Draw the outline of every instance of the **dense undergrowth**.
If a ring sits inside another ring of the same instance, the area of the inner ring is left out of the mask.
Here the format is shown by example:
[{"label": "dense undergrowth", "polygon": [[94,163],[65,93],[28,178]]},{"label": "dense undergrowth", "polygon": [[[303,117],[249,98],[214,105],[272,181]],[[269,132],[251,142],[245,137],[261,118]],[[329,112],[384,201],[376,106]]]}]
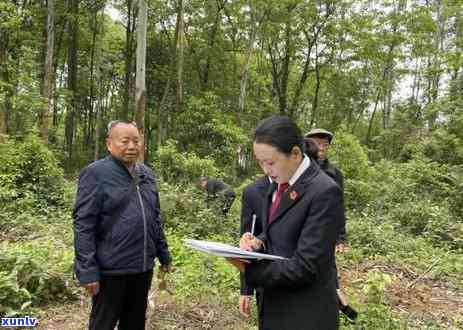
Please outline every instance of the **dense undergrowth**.
[{"label": "dense undergrowth", "polygon": [[[462,197],[463,178],[460,167],[440,164],[419,154],[401,163],[385,161],[370,164],[362,148],[351,135],[340,135],[333,159],[342,166],[346,176],[346,202],[349,210],[348,230],[351,249],[339,257],[339,264],[348,269],[353,269],[367,262],[381,263],[399,269],[410,269],[417,274],[426,274],[426,279],[449,283],[457,290],[463,290],[463,202]],[[0,174],[0,315],[39,313],[50,303],[71,301],[83,293],[72,277],[73,243],[71,211],[76,183],[64,180],[62,172],[51,152],[33,138],[21,143],[0,144],[0,158],[2,165]],[[236,243],[238,236],[241,190],[250,179],[235,188],[239,195],[226,219],[212,209],[204,209],[203,194],[194,186],[194,180],[206,170],[219,175],[224,173],[213,161],[200,158],[191,153],[178,154],[174,141],[159,153],[161,201],[166,230],[176,270],[168,279],[168,287],[173,293],[177,304],[214,301],[233,313],[237,313],[239,283],[236,271],[223,260],[188,250],[183,245],[183,238],[197,238]],[[372,269],[359,281],[353,282],[351,288],[345,288],[351,297],[352,303],[360,312],[360,318],[354,326],[343,318],[343,329],[368,329],[439,328],[445,326],[434,320],[408,319],[394,309],[385,292],[400,279],[394,273],[379,269]],[[457,328],[462,326],[462,318],[451,314],[447,324]],[[255,316],[249,321],[250,327],[257,322]],[[186,160],[188,167],[178,166]],[[170,171],[165,166],[170,166],[176,171]]]}]

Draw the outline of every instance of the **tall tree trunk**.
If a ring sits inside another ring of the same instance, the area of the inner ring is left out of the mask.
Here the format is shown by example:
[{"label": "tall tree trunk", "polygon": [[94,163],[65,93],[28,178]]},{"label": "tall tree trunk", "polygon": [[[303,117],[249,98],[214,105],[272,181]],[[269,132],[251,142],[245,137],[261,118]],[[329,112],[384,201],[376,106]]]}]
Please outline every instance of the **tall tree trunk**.
[{"label": "tall tree trunk", "polygon": [[69,0],[69,7],[68,31],[69,39],[68,62],[68,68],[67,87],[69,91],[69,98],[67,104],[67,108],[65,122],[65,149],[67,152],[67,171],[71,167],[73,155],[74,140],[76,125],[75,121],[78,109],[77,71],[78,63],[77,64],[78,36],[78,0]]},{"label": "tall tree trunk", "polygon": [[201,87],[202,90],[207,90],[209,82],[209,77],[212,59],[213,57],[213,53],[212,51],[214,47],[217,33],[219,29],[221,21],[221,13],[225,5],[225,2],[221,2],[218,0],[216,0],[217,9],[214,22],[209,34],[208,46],[208,50],[206,56],[206,64],[204,65],[204,69],[199,71],[200,75]]},{"label": "tall tree trunk", "polygon": [[[105,15],[104,12],[105,5],[103,4],[102,8],[95,12],[94,22],[95,22],[94,28],[93,51],[95,60],[92,63],[92,68],[91,72],[95,71],[94,72],[94,82],[91,86],[92,108],[92,112],[94,112],[94,156],[94,160],[97,160],[99,157],[100,136],[103,107],[104,93],[105,86],[101,81],[101,74],[100,65],[102,56],[102,48],[97,41],[97,34],[103,35],[104,31],[104,24],[103,24]],[[96,99],[93,91],[95,88],[95,84],[99,86]],[[98,19],[98,14],[100,10],[102,14],[101,17],[101,25],[99,24]],[[95,66],[97,70],[93,70],[93,66]]]},{"label": "tall tree trunk", "polygon": [[[136,122],[144,142],[145,130],[145,120],[146,98],[146,83],[145,79],[146,55],[146,45],[147,23],[147,5],[145,0],[138,0],[138,12],[137,35],[137,49],[136,53],[137,58],[136,63],[136,89],[135,98],[137,109],[136,107],[135,120]],[[142,162],[144,159],[144,153],[142,153]]]},{"label": "tall tree trunk", "polygon": [[[303,70],[297,86],[290,110],[291,117],[294,114],[299,104],[299,99],[306,81],[308,77],[309,71],[309,67],[311,60],[311,56],[312,48],[316,39],[315,40],[311,39],[307,32],[305,33],[308,43],[307,52]],[[318,59],[318,54],[316,54],[316,55]]]},{"label": "tall tree trunk", "polygon": [[9,75],[7,59],[8,59],[8,36],[6,32],[0,31],[0,78],[4,85],[0,87],[0,93],[3,94],[4,99],[0,107],[0,139],[5,135],[9,134],[9,115],[11,111],[12,104],[10,100],[11,92],[11,87],[9,83]]},{"label": "tall tree trunk", "polygon": [[177,112],[183,111],[183,75],[184,53],[184,5],[183,0],[178,0],[178,17],[177,15],[178,27],[177,54],[177,95],[176,102]]},{"label": "tall tree trunk", "polygon": [[180,22],[177,18],[173,44],[172,42],[170,51],[171,55],[171,60],[169,64],[169,73],[167,81],[165,85],[164,91],[156,111],[158,120],[158,128],[156,136],[157,136],[157,148],[159,149],[162,145],[165,136],[167,136],[167,121],[168,115],[167,110],[165,107],[170,90],[173,78],[172,78],[175,62],[177,55],[177,45],[179,37],[179,28]]},{"label": "tall tree trunk", "polygon": [[[441,62],[442,54],[444,50],[445,26],[445,17],[442,12],[443,11],[442,4],[441,0],[436,0],[434,10],[436,14],[436,21],[437,29],[434,35],[434,52],[431,56],[429,68],[430,70],[429,74],[428,95],[428,104],[436,101],[438,97],[439,93],[441,74]],[[432,112],[428,118],[428,124],[430,129],[434,129],[438,114],[437,112]]]},{"label": "tall tree trunk", "polygon": [[419,92],[420,88],[419,86],[420,80],[419,61],[420,60],[416,59],[414,72],[413,77],[413,81],[411,95],[411,102],[413,103],[417,103],[418,101]]},{"label": "tall tree trunk", "polygon": [[376,96],[374,107],[372,114],[369,121],[369,124],[366,137],[366,141],[367,147],[370,143],[370,141],[373,125],[374,121],[381,95],[381,90],[379,89]]},{"label": "tall tree trunk", "polygon": [[389,123],[392,109],[392,95],[394,80],[393,74],[392,71],[389,75],[389,77],[386,92],[387,90],[387,93],[383,110],[383,118],[382,123],[383,129],[387,129],[389,127]]},{"label": "tall tree trunk", "polygon": [[[372,131],[373,124],[380,100],[381,96],[385,97],[385,93],[387,89],[387,84],[385,87],[384,83],[388,77],[388,76],[392,77],[394,65],[394,59],[393,57],[394,51],[397,46],[397,41],[393,39],[389,46],[388,51],[386,57],[386,61],[383,68],[381,76],[381,80],[379,82],[378,91],[376,95],[375,103],[373,112],[370,119],[366,137],[365,142],[368,146],[370,144],[370,140]],[[397,30],[397,25],[393,25],[393,30],[394,34]]]},{"label": "tall tree trunk", "polygon": [[134,0],[128,0],[127,5],[128,9],[127,14],[126,39],[125,56],[125,75],[124,80],[123,99],[123,103],[122,108],[119,115],[122,120],[129,120],[130,107],[132,95],[132,79],[133,49],[133,38],[135,21],[134,4]]},{"label": "tall tree trunk", "polygon": [[289,79],[289,69],[291,57],[292,50],[291,35],[292,32],[290,20],[286,21],[285,36],[285,56],[283,60],[282,70],[280,83],[279,106],[281,114],[286,114],[287,110],[288,81]]},{"label": "tall tree trunk", "polygon": [[100,128],[102,108],[103,106],[101,98],[97,100],[97,105],[95,109],[95,115],[94,140],[94,153],[93,158],[96,162],[97,159],[98,161],[100,149],[99,151],[100,141],[100,132],[101,128]]},{"label": "tall tree trunk", "polygon": [[[332,15],[334,13],[335,9],[334,5],[328,2],[326,5],[326,10],[322,17],[316,20],[316,22],[308,29],[303,31],[307,42],[306,57],[304,67],[300,77],[299,82],[296,88],[289,112],[290,117],[293,117],[299,106],[299,100],[304,87],[306,82],[308,78],[309,71],[309,67],[311,60],[312,50],[314,46],[316,47],[320,36],[326,24]],[[318,68],[317,67],[318,72],[316,72],[317,76],[317,83],[316,90],[317,94],[314,100],[316,100],[316,107],[318,104],[318,93],[320,85],[320,66],[318,62],[319,58],[318,50],[315,54]],[[322,16],[322,10],[323,9],[319,8],[319,16]],[[309,31],[314,31],[311,37]],[[314,102],[311,103],[314,105]],[[312,115],[312,119],[314,118]]]},{"label": "tall tree trunk", "polygon": [[94,125],[96,108],[95,85],[98,80],[96,79],[95,74],[95,67],[99,68],[95,64],[98,59],[96,56],[97,41],[98,31],[98,14],[99,10],[96,8],[94,8],[92,18],[92,38],[90,54],[90,81],[89,83],[90,87],[88,101],[88,107],[87,120],[85,126],[85,144],[90,145],[92,141],[92,136],[94,133]]},{"label": "tall tree trunk", "polygon": [[[62,36],[66,35],[68,22],[65,15],[56,15],[57,20],[55,26],[56,37],[55,40],[55,47],[53,69],[53,77],[54,85],[59,87],[63,87],[61,82],[63,81],[62,76],[63,76],[62,72],[64,71],[64,64],[62,70],[60,70],[60,73],[57,77],[58,68],[61,64],[59,60],[67,56],[61,56],[61,52],[65,52],[67,50],[62,46],[64,37]],[[52,119],[52,126],[54,131],[58,130],[59,119],[58,94],[59,93],[53,93],[52,112],[53,110]],[[67,62],[64,59],[63,62]]]},{"label": "tall tree trunk", "polygon": [[164,128],[163,121],[162,110],[161,108],[162,100],[161,100],[156,108],[157,115],[158,121],[158,128],[156,134],[156,143],[158,151],[159,149],[162,145],[163,139],[163,126]]},{"label": "tall tree trunk", "polygon": [[318,60],[318,50],[316,50],[315,65],[315,71],[316,81],[314,95],[312,103],[312,113],[311,118],[310,127],[313,127],[315,123],[318,110],[319,93],[320,89],[321,81],[320,68]]},{"label": "tall tree trunk", "polygon": [[257,32],[256,19],[256,14],[251,6],[251,27],[248,47],[246,51],[243,69],[241,77],[240,86],[240,92],[238,105],[239,113],[243,113],[245,108],[245,103],[247,84],[248,81],[250,64]]},{"label": "tall tree trunk", "polygon": [[40,116],[40,131],[42,140],[46,143],[48,143],[49,131],[50,116],[53,98],[53,76],[54,78],[53,69],[54,40],[55,36],[54,19],[55,14],[54,5],[54,0],[48,0],[47,11],[47,24],[46,53],[44,69],[42,95],[44,102]]},{"label": "tall tree trunk", "polygon": [[[291,61],[294,51],[292,36],[292,28],[291,26],[292,22],[291,18],[292,12],[297,5],[293,4],[287,6],[287,17],[285,22],[284,39],[284,54],[281,58],[277,58],[274,53],[278,54],[278,45],[281,41],[276,38],[272,39],[268,44],[268,50],[270,59],[272,66],[272,70],[273,96],[276,96],[279,108],[281,114],[287,114],[288,110],[288,103],[287,99],[288,95],[288,87],[290,68]],[[272,46],[277,49],[274,51],[272,50]]]}]

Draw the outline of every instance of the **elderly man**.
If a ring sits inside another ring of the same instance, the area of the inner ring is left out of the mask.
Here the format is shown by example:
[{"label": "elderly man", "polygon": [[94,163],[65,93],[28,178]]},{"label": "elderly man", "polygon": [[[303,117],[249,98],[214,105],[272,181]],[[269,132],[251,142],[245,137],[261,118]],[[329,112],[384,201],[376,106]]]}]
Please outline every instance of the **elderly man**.
[{"label": "elderly man", "polygon": [[[324,129],[317,128],[312,130],[305,134],[305,138],[309,138],[313,140],[318,147],[318,157],[317,161],[321,169],[332,178],[341,189],[344,192],[343,176],[340,170],[330,163],[328,159],[329,148],[334,135],[330,132]],[[342,218],[339,219],[339,223],[341,224],[340,229],[336,242],[336,250],[340,252],[344,251],[345,243],[346,243],[345,212],[342,213]]]},{"label": "elderly man", "polygon": [[[328,159],[328,154],[331,143],[334,136],[333,133],[321,128],[315,128],[305,134],[305,138],[314,141],[318,148],[318,157],[317,161],[321,169],[336,182],[342,191],[343,196],[344,194],[344,187],[343,176],[340,170],[330,163]],[[344,204],[342,205],[342,211],[339,215],[338,222],[340,225],[337,236],[335,249],[337,253],[341,253],[345,251],[346,237],[346,220]],[[357,316],[357,312],[348,305],[348,300],[339,287],[339,282],[337,282],[337,292],[341,311],[351,320],[355,320]]]},{"label": "elderly man", "polygon": [[118,322],[118,329],[144,329],[148,294],[153,276],[154,258],[158,258],[161,264],[160,271],[168,273],[171,269],[171,260],[161,221],[159,197],[153,172],[144,164],[137,162],[142,151],[142,140],[135,124],[121,121],[113,121],[108,125],[107,146],[110,155],[87,166],[80,174],[77,195],[73,214],[74,222],[75,270],[78,279],[92,296],[92,308],[88,329],[113,329]]}]

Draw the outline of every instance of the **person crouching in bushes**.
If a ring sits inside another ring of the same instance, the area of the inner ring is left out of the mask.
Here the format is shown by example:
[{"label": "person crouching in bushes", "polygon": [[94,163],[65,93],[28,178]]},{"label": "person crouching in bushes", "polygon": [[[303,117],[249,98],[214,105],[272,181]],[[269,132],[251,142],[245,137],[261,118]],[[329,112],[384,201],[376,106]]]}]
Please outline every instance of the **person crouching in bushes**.
[{"label": "person crouching in bushes", "polygon": [[221,209],[221,213],[225,216],[227,215],[236,197],[236,195],[232,188],[221,180],[216,178],[208,177],[204,176],[199,178],[199,187],[206,191],[206,197],[205,199],[206,207],[211,207],[211,202],[216,201],[220,202]]}]

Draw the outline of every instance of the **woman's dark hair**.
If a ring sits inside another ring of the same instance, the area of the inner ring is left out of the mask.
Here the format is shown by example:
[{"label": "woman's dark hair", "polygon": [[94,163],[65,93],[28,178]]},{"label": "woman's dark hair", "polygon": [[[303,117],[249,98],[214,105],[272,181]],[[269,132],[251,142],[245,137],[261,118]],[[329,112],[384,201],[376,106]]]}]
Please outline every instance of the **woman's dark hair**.
[{"label": "woman's dark hair", "polygon": [[301,132],[299,128],[289,117],[283,116],[273,116],[260,121],[254,133],[254,142],[266,144],[272,146],[284,154],[289,155],[295,146],[299,148],[303,154],[303,140]]},{"label": "woman's dark hair", "polygon": [[318,160],[318,156],[319,148],[316,142],[311,138],[304,138],[304,140],[305,154],[312,159],[317,160]]}]

